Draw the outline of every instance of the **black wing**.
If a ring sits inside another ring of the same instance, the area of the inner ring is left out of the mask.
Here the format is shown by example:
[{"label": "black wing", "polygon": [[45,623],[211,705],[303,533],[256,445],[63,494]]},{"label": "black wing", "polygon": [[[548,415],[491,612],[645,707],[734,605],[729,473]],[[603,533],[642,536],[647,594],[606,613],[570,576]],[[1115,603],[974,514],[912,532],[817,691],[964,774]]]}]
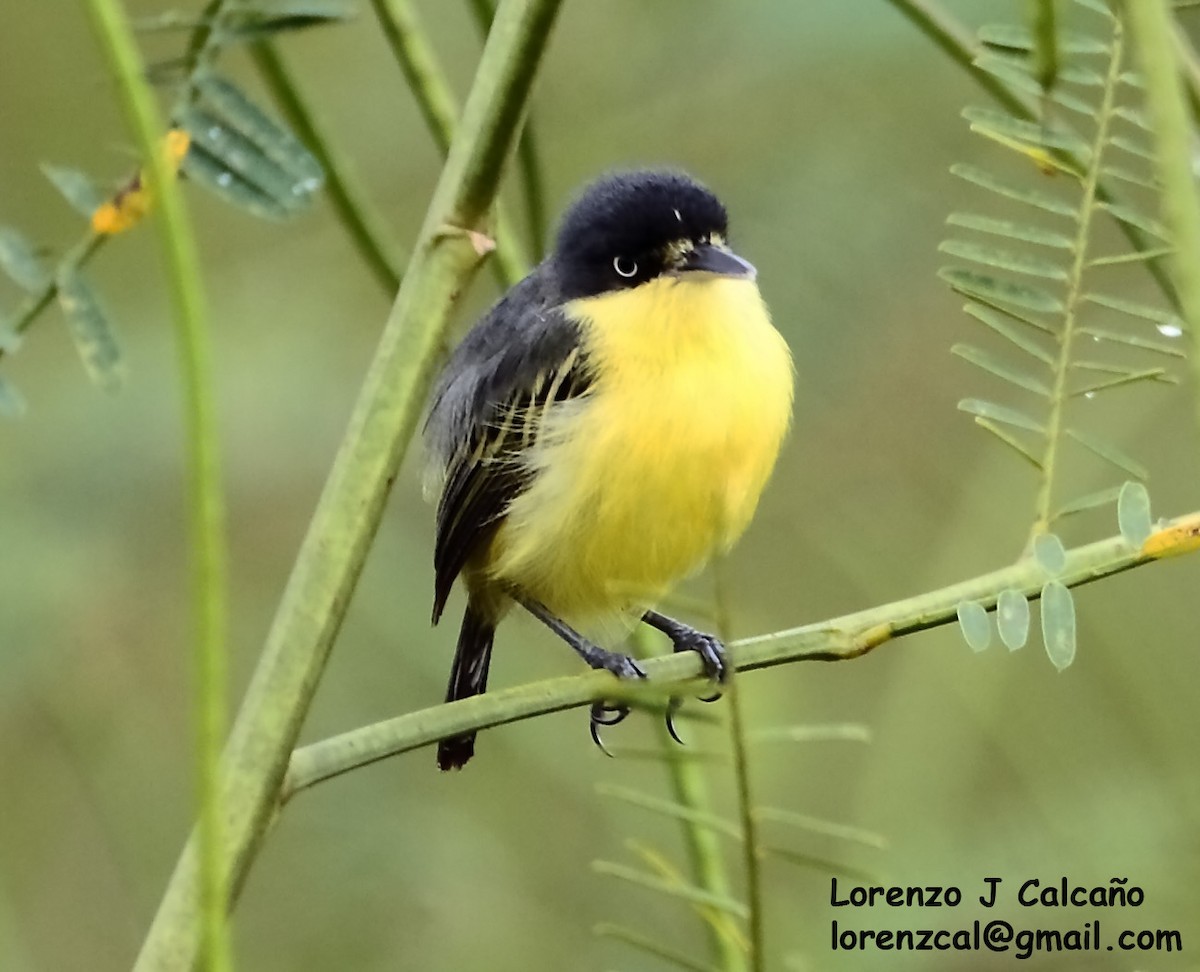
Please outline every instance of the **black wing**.
[{"label": "black wing", "polygon": [[559,297],[545,263],[515,287],[471,330],[452,356],[435,391],[425,433],[433,456],[444,476],[436,517],[434,623],[438,620],[454,581],[470,558],[489,541],[514,498],[529,485],[529,473],[521,457],[536,440],[542,419],[555,404],[585,393],[591,381],[580,346],[578,328],[558,307]]}]

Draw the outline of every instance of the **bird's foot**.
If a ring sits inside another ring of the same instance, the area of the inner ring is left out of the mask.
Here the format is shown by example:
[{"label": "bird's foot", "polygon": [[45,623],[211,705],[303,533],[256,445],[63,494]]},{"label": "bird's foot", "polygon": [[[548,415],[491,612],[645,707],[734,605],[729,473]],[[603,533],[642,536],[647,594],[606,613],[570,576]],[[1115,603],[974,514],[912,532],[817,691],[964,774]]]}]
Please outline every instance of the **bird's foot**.
[{"label": "bird's foot", "polygon": [[[593,669],[609,671],[620,679],[646,679],[646,672],[629,655],[608,651],[589,642],[581,647],[580,654]],[[616,726],[630,714],[629,706],[622,704],[614,705],[604,701],[596,701],[590,709],[589,729],[593,742],[607,755],[611,757],[612,753],[605,747],[600,735],[600,727]]]}]

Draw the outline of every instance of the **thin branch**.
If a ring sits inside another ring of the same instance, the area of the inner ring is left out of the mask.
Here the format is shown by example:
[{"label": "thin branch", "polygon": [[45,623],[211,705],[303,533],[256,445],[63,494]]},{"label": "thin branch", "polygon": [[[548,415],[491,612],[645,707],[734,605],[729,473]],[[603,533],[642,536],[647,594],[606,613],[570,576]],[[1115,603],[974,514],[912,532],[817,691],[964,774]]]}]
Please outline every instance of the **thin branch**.
[{"label": "thin branch", "polygon": [[[1154,122],[1158,176],[1163,186],[1162,206],[1165,219],[1176,245],[1173,262],[1192,347],[1191,359],[1194,375],[1200,379],[1200,356],[1195,345],[1200,328],[1200,206],[1192,170],[1194,131],[1188,120],[1179,70],[1181,65],[1171,51],[1178,52],[1173,35],[1173,19],[1170,8],[1163,0],[1139,0],[1124,6],[1132,24],[1140,55],[1140,66],[1145,79],[1147,103]],[[1196,407],[1200,415],[1200,392],[1198,388]]]},{"label": "thin branch", "polygon": [[[939,6],[935,0],[888,0],[892,5],[956,63],[960,65],[995,100],[1019,118],[1035,121],[1042,120],[1037,107],[999,78],[976,66],[975,60],[985,52],[967,28]],[[1145,265],[1168,301],[1174,308],[1179,309],[1179,298],[1170,277],[1157,260],[1147,260]],[[1116,220],[1117,226],[1136,251],[1144,251],[1156,248],[1140,230],[1125,221]],[[1065,150],[1053,149],[1050,154],[1076,171],[1084,171],[1085,161]],[[1118,202],[1117,198],[1104,183],[1098,183],[1096,197],[1103,202]]]},{"label": "thin branch", "polygon": [[[765,933],[763,909],[762,875],[759,857],[760,844],[758,823],[754,813],[754,804],[749,762],[746,727],[739,680],[735,672],[731,672],[727,691],[728,705],[728,723],[739,815],[743,839],[742,848],[748,912],[750,966],[753,972],[762,972],[766,969]],[[712,559],[712,574],[718,634],[725,643],[732,639],[732,619],[725,579],[723,557],[719,554]]]},{"label": "thin branch", "polygon": [[[613,677],[607,672],[588,672],[579,675],[546,680],[414,712],[351,731],[299,749],[294,753],[282,790],[283,801],[309,787],[365,765],[433,744],[443,738],[583,706],[613,696]],[[1035,562],[1027,560],[944,588],[825,621],[731,643],[728,647],[729,661],[740,672],[800,661],[839,661],[858,657],[894,638],[956,621],[957,606],[963,601],[977,601],[992,610],[1001,591],[1015,588],[1036,599],[1047,578]],[[1059,581],[1069,587],[1079,586],[1162,558],[1200,548],[1200,511],[1168,523],[1135,550],[1120,535],[1070,550]],[[701,665],[696,653],[678,653],[646,660],[642,667],[655,682],[672,683],[700,677]]]},{"label": "thin branch", "polygon": [[[675,803],[693,810],[693,817],[680,817],[680,826],[687,851],[693,884],[719,897],[728,898],[732,896],[721,846],[716,833],[698,821],[706,816],[711,816],[711,805],[704,768],[694,761],[666,759],[666,767]],[[747,969],[743,934],[734,917],[721,913],[714,913],[703,925],[709,941],[709,950],[723,972],[743,972]],[[642,625],[633,635],[641,657],[649,657],[651,632]],[[658,742],[661,749],[669,754],[676,745],[663,720],[659,725]]]},{"label": "thin branch", "polygon": [[[257,854],[278,803],[279,789],[292,751],[380,521],[388,489],[414,432],[449,321],[451,305],[482,259],[478,231],[491,206],[561,0],[505,0],[481,59],[459,130],[438,183],[407,270],[320,501],[305,538],[226,749],[222,787],[227,825],[224,861],[233,895],[239,890]],[[138,972],[191,969],[200,946],[195,933],[197,846],[190,840],[175,870],[134,970]]]},{"label": "thin branch", "polygon": [[[389,45],[406,78],[434,140],[443,156],[449,151],[458,122],[458,111],[448,78],[438,61],[414,7],[409,0],[372,0],[372,4]],[[507,288],[515,284],[527,273],[529,262],[511,225],[511,220],[498,198],[494,203],[496,249],[493,266],[500,284]]]},{"label": "thin branch", "polygon": [[226,676],[227,558],[224,503],[222,498],[212,361],[195,236],[179,186],[162,148],[166,131],[155,97],[145,78],[145,68],[130,21],[119,0],[90,0],[89,9],[143,155],[148,189],[154,200],[173,301],[183,390],[192,572],[194,661],[197,678],[197,764],[200,816],[199,921],[192,921],[191,934],[200,933],[207,968],[216,972],[230,968],[226,912],[227,878],[220,859],[223,842],[223,810],[219,788],[219,757],[226,724]]},{"label": "thin branch", "polygon": [[[548,224],[545,203],[545,188],[539,144],[531,110],[525,120],[518,145],[517,154],[518,169],[521,180],[529,242],[534,259],[539,261],[544,257]],[[471,9],[478,28],[485,40],[494,18],[495,8],[493,0],[470,0]]]},{"label": "thin branch", "polygon": [[368,198],[366,189],[357,180],[350,161],[337,150],[324,124],[302,93],[273,41],[265,40],[252,45],[251,54],[262,78],[288,122],[322,165],[326,178],[326,185],[334,210],[368,268],[390,299],[398,290],[405,257],[391,235],[390,230]]}]

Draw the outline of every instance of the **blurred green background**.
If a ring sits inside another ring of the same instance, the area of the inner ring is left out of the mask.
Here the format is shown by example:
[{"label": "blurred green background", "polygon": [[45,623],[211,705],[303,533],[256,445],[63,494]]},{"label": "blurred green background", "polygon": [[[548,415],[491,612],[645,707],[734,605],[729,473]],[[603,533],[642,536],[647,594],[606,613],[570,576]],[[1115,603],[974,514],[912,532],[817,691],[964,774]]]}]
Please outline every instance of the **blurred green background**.
[{"label": "blurred green background", "polygon": [[[947,353],[974,328],[935,273],[946,212],[980,198],[946,171],[952,162],[996,157],[958,118],[962,105],[987,99],[884,2],[566,2],[534,100],[554,213],[580,183],[609,166],[650,162],[684,165],[719,191],[798,365],[797,424],[756,522],[728,564],[737,633],[768,632],[920,592],[1012,562],[1032,517],[1033,478],[954,407],[961,396],[998,394],[993,381]],[[27,417],[0,425],[0,966],[8,972],[128,968],[193,817],[186,569],[178,392],[172,335],[154,236],[142,229],[106,248],[91,269],[120,328],[131,377],[115,398],[90,387],[57,313],[46,314],[2,371],[30,400]],[[752,727],[860,721],[874,743],[766,744],[752,751],[759,801],[876,830],[890,839],[885,852],[773,828],[770,840],[904,884],[957,884],[972,903],[985,876],[1101,884],[1119,875],[1146,889],[1142,908],[1103,913],[1004,908],[994,916],[1033,927],[1180,928],[1184,955],[1036,955],[1025,967],[1063,971],[1200,968],[1200,793],[1195,596],[1200,557],[1136,571],[1077,592],[1081,642],[1075,666],[1058,675],[1039,646],[973,655],[951,627],[912,637],[850,664],[786,666],[743,681]],[[655,961],[591,934],[593,922],[616,920],[703,955],[704,927],[686,907],[590,872],[595,857],[636,863],[622,842],[633,836],[685,861],[676,826],[594,793],[597,781],[668,795],[661,766],[606,759],[588,740],[584,713],[567,712],[484,733],[468,770],[441,776],[429,750],[384,762],[304,793],[285,811],[235,911],[239,968],[261,970],[655,969]],[[193,188],[214,330],[233,559],[232,692],[240,698],[389,306],[324,203],[288,225],[262,224]],[[46,160],[117,178],[130,171],[131,145],[81,5],[7,0],[0,38],[0,219],[51,245],[75,241],[82,227],[36,170]],[[407,461],[303,736],[307,741],[441,700],[456,626],[428,629],[432,511],[421,499],[419,454]],[[283,49],[403,242],[412,240],[440,163],[366,5],[353,23],[283,39]],[[1012,955],[830,952],[830,918],[859,927],[959,927],[980,910],[832,912],[827,874],[771,860],[765,865],[771,969],[1009,969]],[[1097,421],[1150,465],[1157,513],[1174,515],[1197,507],[1197,449],[1190,390],[1134,387]],[[534,624],[514,620],[502,628],[492,682],[500,687],[579,670],[575,659]],[[479,49],[466,4],[444,0],[421,7],[462,96]],[[957,0],[947,6],[969,23],[1024,16],[1025,3]],[[462,328],[496,295],[492,276],[481,273],[459,313]],[[654,740],[648,718],[636,716],[610,734],[622,746]],[[718,808],[734,812],[730,772],[718,765],[707,774]],[[1080,523],[1067,539],[1091,539],[1116,531],[1111,512]],[[1095,464],[1074,470],[1079,493],[1106,484]],[[179,52],[182,37],[151,38],[154,57]],[[717,746],[719,729],[685,726],[700,745]],[[222,62],[256,90],[242,53]],[[0,283],[0,309],[16,305],[17,292]],[[1128,296],[1154,297],[1137,275]]]}]

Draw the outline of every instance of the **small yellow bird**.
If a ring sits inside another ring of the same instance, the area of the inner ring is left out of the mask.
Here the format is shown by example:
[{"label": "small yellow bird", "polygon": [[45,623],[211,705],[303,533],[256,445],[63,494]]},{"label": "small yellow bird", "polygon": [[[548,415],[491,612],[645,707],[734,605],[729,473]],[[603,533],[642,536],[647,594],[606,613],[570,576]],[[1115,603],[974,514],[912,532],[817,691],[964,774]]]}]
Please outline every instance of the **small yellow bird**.
[{"label": "small yellow bird", "polygon": [[[601,177],[581,194],[562,220],[554,252],[503,297],[473,328],[452,355],[433,393],[425,432],[440,497],[436,517],[434,624],[439,620],[456,577],[463,576],[468,599],[446,695],[449,702],[485,692],[496,624],[516,602],[565,640],[590,665],[626,678],[645,676],[631,657],[604,649],[579,633],[613,621],[644,622],[668,635],[677,651],[697,650],[711,679],[725,677],[724,649],[718,640],[652,609],[670,586],[734,543],[750,521],[789,424],[793,390],[792,362],[786,343],[772,325],[756,284],[754,267],[728,248],[726,210],[714,195],[687,175],[672,171],[634,171]],[[461,767],[474,754],[474,732],[441,741],[437,761],[442,770]],[[592,727],[614,721],[599,702],[592,710]]]}]

